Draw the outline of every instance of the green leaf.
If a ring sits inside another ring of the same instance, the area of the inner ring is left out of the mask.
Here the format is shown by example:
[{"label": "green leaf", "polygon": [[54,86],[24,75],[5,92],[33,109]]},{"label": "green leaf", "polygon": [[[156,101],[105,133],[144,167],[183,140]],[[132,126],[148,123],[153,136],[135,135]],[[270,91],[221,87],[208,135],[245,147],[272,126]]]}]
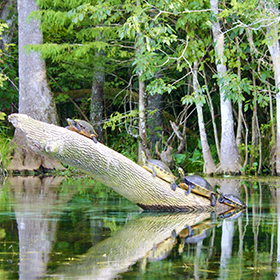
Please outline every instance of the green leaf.
[{"label": "green leaf", "polygon": [[5,113],[0,111],[0,120],[5,120],[6,114]]},{"label": "green leaf", "polygon": [[79,19],[81,22],[84,18],[84,15],[83,14],[79,14]]}]

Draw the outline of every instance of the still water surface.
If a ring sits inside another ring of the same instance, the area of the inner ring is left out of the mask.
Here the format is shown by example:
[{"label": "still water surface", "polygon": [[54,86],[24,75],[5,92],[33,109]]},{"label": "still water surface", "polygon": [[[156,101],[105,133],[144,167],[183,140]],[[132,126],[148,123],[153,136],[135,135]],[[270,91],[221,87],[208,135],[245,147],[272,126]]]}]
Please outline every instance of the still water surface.
[{"label": "still water surface", "polygon": [[129,279],[280,279],[280,242],[280,183],[277,179],[256,181],[241,179],[208,179],[211,184],[220,188],[225,193],[239,194],[249,207],[244,212],[228,218],[217,215],[216,218],[210,213],[149,213],[141,212],[140,208],[101,184],[80,178],[73,179],[70,184],[62,178],[14,177],[7,180],[0,188],[0,279],[112,279],[116,278]]}]

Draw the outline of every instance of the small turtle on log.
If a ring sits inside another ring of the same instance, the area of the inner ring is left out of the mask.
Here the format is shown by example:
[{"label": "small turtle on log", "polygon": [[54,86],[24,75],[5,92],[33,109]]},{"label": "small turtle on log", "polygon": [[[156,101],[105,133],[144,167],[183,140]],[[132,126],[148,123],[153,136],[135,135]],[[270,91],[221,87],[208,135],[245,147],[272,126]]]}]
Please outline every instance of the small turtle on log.
[{"label": "small turtle on log", "polygon": [[190,192],[196,193],[197,194],[208,198],[211,202],[211,206],[215,206],[216,204],[216,193],[212,186],[203,178],[197,175],[187,176],[185,176],[185,172],[182,168],[178,168],[178,171],[180,175],[180,181],[179,187],[186,190],[186,195],[190,194]]},{"label": "small turtle on log", "polygon": [[152,159],[147,159],[146,155],[144,151],[142,151],[141,154],[141,161],[140,163],[143,168],[152,173],[153,177],[157,177],[156,176],[162,179],[171,184],[171,188],[174,192],[175,191],[177,186],[175,180],[178,178],[176,177],[175,177],[167,165],[162,162],[163,161]]},{"label": "small turtle on log", "polygon": [[217,189],[217,191],[220,196],[218,200],[221,203],[223,203],[231,207],[236,208],[246,208],[246,204],[237,196],[233,194],[223,194],[220,189]]},{"label": "small turtle on log", "polygon": [[93,143],[98,143],[97,139],[98,135],[91,124],[86,121],[77,119],[71,120],[73,119],[67,118],[67,121],[68,125],[66,128],[70,130],[78,133],[93,140],[95,142]]}]

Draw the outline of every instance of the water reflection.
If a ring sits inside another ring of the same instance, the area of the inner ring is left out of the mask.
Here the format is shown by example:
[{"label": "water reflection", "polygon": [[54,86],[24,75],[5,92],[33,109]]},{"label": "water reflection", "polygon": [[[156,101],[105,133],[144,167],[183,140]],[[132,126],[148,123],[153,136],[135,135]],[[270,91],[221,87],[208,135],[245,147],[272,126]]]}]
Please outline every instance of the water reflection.
[{"label": "water reflection", "polygon": [[[277,234],[277,240],[280,241],[280,188],[278,188],[276,189],[277,201],[277,223],[278,227]],[[279,263],[280,261],[280,242],[278,242],[277,245],[277,263]]]},{"label": "water reflection", "polygon": [[47,270],[47,265],[50,259],[50,255],[53,245],[56,240],[56,234],[57,222],[59,218],[59,214],[55,213],[51,210],[52,206],[65,203],[65,197],[62,199],[58,197],[56,192],[49,186],[60,184],[62,179],[54,178],[48,177],[40,179],[39,177],[16,177],[11,178],[10,183],[14,186],[13,190],[17,194],[14,198],[14,209],[17,225],[19,241],[19,279],[26,280],[38,279],[45,275]]},{"label": "water reflection", "polygon": [[68,279],[113,279],[120,276],[124,279],[157,279],[161,278],[172,279],[176,277],[184,279],[192,278],[197,279],[245,279],[261,278],[280,279],[280,245],[280,194],[275,181],[266,183],[231,179],[213,180],[212,185],[218,185],[222,192],[240,195],[249,207],[242,212],[232,211],[221,213],[139,213],[139,208],[107,188],[96,184],[92,185],[76,184],[72,186],[61,184],[62,178],[11,178],[0,190],[0,244],[1,258],[0,279],[47,279],[51,278]]}]

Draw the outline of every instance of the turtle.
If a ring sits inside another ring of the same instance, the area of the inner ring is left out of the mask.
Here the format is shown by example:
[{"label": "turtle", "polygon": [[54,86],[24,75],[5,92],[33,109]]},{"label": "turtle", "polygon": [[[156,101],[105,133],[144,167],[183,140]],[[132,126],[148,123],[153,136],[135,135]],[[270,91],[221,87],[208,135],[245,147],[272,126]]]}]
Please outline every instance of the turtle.
[{"label": "turtle", "polygon": [[147,271],[146,270],[146,266],[148,261],[151,262],[156,262],[164,259],[169,255],[176,244],[177,242],[176,233],[175,229],[171,232],[171,236],[159,243],[154,245],[148,252],[140,261],[140,270],[143,272]]},{"label": "turtle", "polygon": [[216,226],[216,222],[213,222],[213,218],[210,218],[201,223],[195,225],[191,227],[187,224],[184,229],[179,233],[179,237],[181,238],[181,242],[178,249],[180,254],[183,252],[186,243],[196,243],[201,240],[208,236],[210,229]]},{"label": "turtle", "polygon": [[177,231],[173,230],[170,237],[158,244],[154,246],[154,248],[150,251],[149,251],[147,255],[147,259],[151,262],[157,262],[157,261],[165,259],[170,253],[173,248],[177,242],[176,236],[176,232]]},{"label": "turtle", "polygon": [[174,192],[176,189],[177,185],[175,179],[176,181],[177,177],[175,177],[167,165],[162,162],[163,161],[152,159],[147,159],[146,155],[144,151],[141,151],[141,159],[140,163],[143,168],[152,173],[153,177],[155,177],[157,176],[162,179],[171,184],[171,188]]},{"label": "turtle", "polygon": [[80,134],[93,140],[95,142],[93,143],[98,143],[97,139],[98,135],[91,124],[86,121],[77,119],[71,120],[73,119],[67,118],[67,121],[68,125],[66,128],[72,131],[74,131]]},{"label": "turtle", "polygon": [[235,208],[231,209],[226,212],[219,215],[220,220],[221,219],[234,220],[240,217],[245,210],[243,207],[243,209],[241,208]]},{"label": "turtle", "polygon": [[233,194],[223,194],[220,189],[217,189],[217,191],[220,196],[218,200],[221,203],[223,203],[234,208],[246,208],[246,204],[237,196]]},{"label": "turtle", "polygon": [[191,191],[192,192],[197,194],[208,198],[211,202],[211,206],[215,206],[216,204],[216,193],[212,186],[208,183],[205,179],[198,175],[185,176],[184,170],[183,169],[179,167],[178,170],[180,177],[180,181],[179,187],[186,190],[186,195],[189,195]]}]

